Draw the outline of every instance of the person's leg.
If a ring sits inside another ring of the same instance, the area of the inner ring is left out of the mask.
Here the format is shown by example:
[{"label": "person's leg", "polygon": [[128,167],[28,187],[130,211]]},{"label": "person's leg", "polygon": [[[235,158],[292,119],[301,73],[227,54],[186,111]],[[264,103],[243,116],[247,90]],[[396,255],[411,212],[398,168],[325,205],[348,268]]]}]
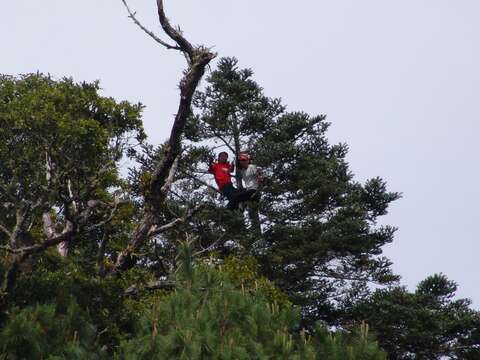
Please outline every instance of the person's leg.
[{"label": "person's leg", "polygon": [[248,215],[250,220],[251,228],[251,232],[257,235],[261,234],[261,226],[259,212],[259,205],[258,201],[254,201],[252,198],[248,205]]},{"label": "person's leg", "polygon": [[244,202],[250,200],[250,199],[256,192],[256,190],[254,189],[250,189],[246,190],[237,190],[236,194],[233,196],[236,198],[237,202]]},{"label": "person's leg", "polygon": [[231,183],[223,186],[221,191],[224,196],[229,200],[227,207],[230,210],[234,210],[238,209],[238,202],[236,198],[237,190]]},{"label": "person's leg", "polygon": [[260,201],[261,194],[259,189],[254,189],[254,192],[249,199],[249,201],[257,203]]}]

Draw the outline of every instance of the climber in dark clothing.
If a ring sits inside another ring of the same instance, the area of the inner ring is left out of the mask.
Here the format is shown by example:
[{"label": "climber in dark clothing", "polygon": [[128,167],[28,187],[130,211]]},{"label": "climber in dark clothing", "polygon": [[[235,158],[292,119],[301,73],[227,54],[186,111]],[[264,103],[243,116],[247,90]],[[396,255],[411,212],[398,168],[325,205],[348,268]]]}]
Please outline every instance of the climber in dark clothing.
[{"label": "climber in dark clothing", "polygon": [[228,163],[228,155],[225,151],[218,154],[218,161],[214,163],[213,157],[209,157],[209,165],[208,172],[214,175],[215,180],[218,186],[219,190],[229,201],[227,208],[231,210],[237,210],[239,203],[248,201],[255,192],[254,190],[240,190],[235,188],[232,183],[230,174],[234,171],[234,163]]}]

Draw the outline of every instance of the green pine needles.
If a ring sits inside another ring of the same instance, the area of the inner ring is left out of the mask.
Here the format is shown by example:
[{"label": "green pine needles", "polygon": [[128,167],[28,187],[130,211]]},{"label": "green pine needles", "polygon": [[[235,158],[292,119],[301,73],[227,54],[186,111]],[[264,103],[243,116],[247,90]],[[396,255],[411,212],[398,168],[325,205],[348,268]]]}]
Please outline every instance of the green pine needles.
[{"label": "green pine needles", "polygon": [[293,306],[281,306],[267,301],[261,287],[254,291],[249,291],[244,288],[236,288],[225,274],[209,265],[192,262],[190,243],[183,243],[180,248],[176,291],[145,313],[133,339],[125,341],[121,344],[120,358],[132,360],[149,359],[321,359],[385,359],[385,355],[369,337],[367,327],[363,326],[358,334],[331,333],[319,325],[310,335],[300,330],[300,313]]}]

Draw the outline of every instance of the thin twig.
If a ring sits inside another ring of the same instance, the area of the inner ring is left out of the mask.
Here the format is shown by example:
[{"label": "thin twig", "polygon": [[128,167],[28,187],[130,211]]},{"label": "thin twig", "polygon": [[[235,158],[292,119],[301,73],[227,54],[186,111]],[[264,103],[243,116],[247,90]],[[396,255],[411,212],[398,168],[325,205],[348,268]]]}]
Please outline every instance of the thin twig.
[{"label": "thin twig", "polygon": [[226,234],[227,233],[223,233],[216,241],[209,246],[193,254],[194,257],[199,255],[205,252],[209,251],[218,245],[219,242],[223,239]]},{"label": "thin twig", "polygon": [[199,183],[218,193],[221,193],[218,189],[204,181],[200,179],[193,174],[185,171],[182,171],[182,173],[191,179],[198,182]]},{"label": "thin twig", "polygon": [[123,3],[127,10],[129,14],[129,18],[131,18],[137,26],[138,26],[146,33],[151,37],[157,42],[166,48],[169,49],[181,50],[182,49],[178,46],[174,46],[167,43],[161,39],[151,31],[146,28],[136,19],[135,14],[137,13],[132,13],[126,1],[127,0],[122,0]]},{"label": "thin twig", "polygon": [[12,234],[11,233],[6,227],[0,224],[0,230],[1,230],[10,238]]},{"label": "thin twig", "polygon": [[128,201],[122,200],[115,200],[114,206],[110,212],[109,216],[105,219],[104,220],[85,229],[88,232],[96,229],[103,226],[112,221],[116,213],[119,206],[120,205],[128,203]]},{"label": "thin twig", "polygon": [[188,220],[197,212],[204,206],[200,204],[192,208],[187,209],[187,210],[184,216],[180,218],[178,218],[170,222],[159,227],[154,227],[148,232],[148,236],[151,237],[157,235],[173,228],[179,225],[184,223]]}]

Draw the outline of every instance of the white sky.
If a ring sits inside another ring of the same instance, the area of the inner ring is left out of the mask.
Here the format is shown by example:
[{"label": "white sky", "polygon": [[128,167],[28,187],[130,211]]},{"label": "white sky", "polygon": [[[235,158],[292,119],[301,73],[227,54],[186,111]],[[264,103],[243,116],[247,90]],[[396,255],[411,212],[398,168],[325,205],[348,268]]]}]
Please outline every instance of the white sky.
[{"label": "white sky", "polygon": [[[295,2],[280,0],[175,0],[165,0],[166,13],[174,24],[179,24],[192,42],[214,47],[220,56],[236,56],[242,67],[251,67],[255,72],[255,78],[270,97],[281,97],[290,110],[303,110],[313,115],[325,113],[332,124],[329,134],[330,142],[347,142],[351,149],[348,158],[352,170],[360,181],[379,175],[388,181],[390,190],[403,192],[404,198],[396,202],[382,222],[400,227],[394,243],[385,249],[386,255],[394,261],[394,270],[403,277],[402,282],[411,289],[428,275],[441,271],[460,284],[459,296],[471,298],[478,309],[480,302],[480,287],[476,284],[478,274],[478,229],[480,200],[478,158],[480,64],[480,2],[476,0],[299,0]],[[177,52],[164,50],[132,24],[120,0],[11,0],[3,4],[0,19],[1,47],[0,72],[13,75],[38,71],[58,76],[72,76],[76,81],[100,79],[104,95],[145,103],[144,120],[150,142],[159,143],[165,139],[177,107],[178,96],[177,85],[185,61]],[[145,25],[160,34],[154,0],[131,0],[130,4]]]}]

